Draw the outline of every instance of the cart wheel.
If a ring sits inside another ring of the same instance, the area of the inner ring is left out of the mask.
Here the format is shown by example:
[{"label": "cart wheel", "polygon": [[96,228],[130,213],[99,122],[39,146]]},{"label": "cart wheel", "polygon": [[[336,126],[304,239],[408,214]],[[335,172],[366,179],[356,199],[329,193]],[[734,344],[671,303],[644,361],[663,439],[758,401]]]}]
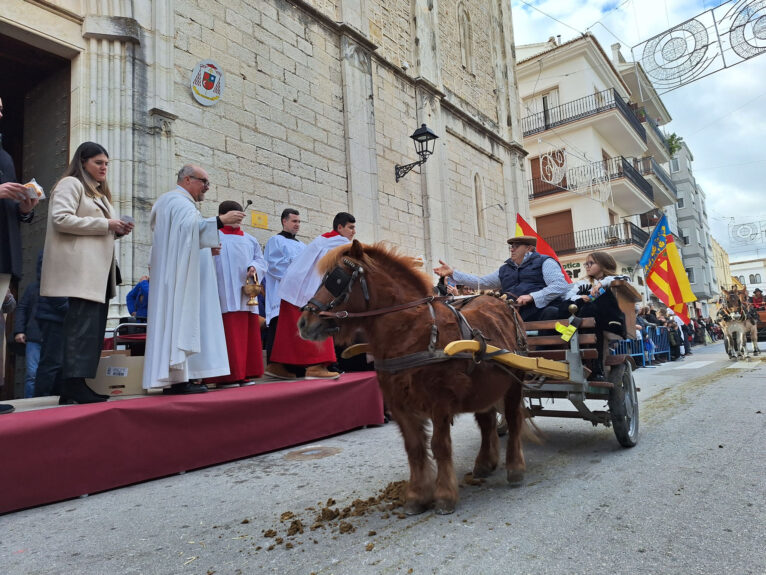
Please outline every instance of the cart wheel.
[{"label": "cart wheel", "polygon": [[612,423],[617,440],[624,447],[632,447],[637,444],[639,431],[639,410],[637,392],[630,362],[626,361],[624,364],[612,367],[609,378],[614,385],[610,392],[608,401]]}]

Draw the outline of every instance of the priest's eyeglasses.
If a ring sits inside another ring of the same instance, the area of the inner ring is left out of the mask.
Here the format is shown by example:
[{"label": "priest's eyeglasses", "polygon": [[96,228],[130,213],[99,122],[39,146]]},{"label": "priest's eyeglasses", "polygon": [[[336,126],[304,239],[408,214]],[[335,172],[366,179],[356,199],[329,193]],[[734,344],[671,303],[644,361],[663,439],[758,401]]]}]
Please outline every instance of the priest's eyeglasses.
[{"label": "priest's eyeglasses", "polygon": [[208,179],[201,178],[191,175],[189,177],[196,180],[200,181],[205,187],[209,187],[210,183]]}]

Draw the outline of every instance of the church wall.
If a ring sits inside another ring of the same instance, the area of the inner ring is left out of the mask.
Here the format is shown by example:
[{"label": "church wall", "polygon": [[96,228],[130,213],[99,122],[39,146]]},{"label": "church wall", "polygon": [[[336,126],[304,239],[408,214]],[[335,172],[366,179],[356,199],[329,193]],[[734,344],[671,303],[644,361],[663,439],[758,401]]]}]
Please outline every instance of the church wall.
[{"label": "church wall", "polygon": [[[505,213],[505,201],[502,188],[503,176],[503,167],[498,158],[481,151],[457,136],[450,133],[447,137],[449,154],[448,161],[449,178],[448,182],[449,198],[453,208],[453,217],[450,223],[450,239],[453,252],[451,264],[459,269],[477,273],[481,275],[491,272],[503,261],[509,257],[506,241],[513,234],[507,227]],[[483,208],[477,209],[474,192],[477,175],[479,177],[483,201]],[[483,219],[485,232],[482,238],[477,232],[477,218]]]},{"label": "church wall", "polygon": [[[256,8],[244,2],[237,8],[225,8],[218,2],[184,0],[176,3],[175,89],[178,119],[174,123],[177,165],[197,161],[209,171],[213,185],[202,210],[210,216],[218,202],[228,198],[241,202],[252,199],[254,209],[269,214],[269,230],[255,230],[254,234],[263,242],[280,228],[278,214],[287,206],[300,210],[303,223],[301,236],[311,238],[328,229],[333,213],[348,209],[339,41],[338,36],[291,4],[280,0],[259,1]],[[225,92],[221,103],[206,108],[195,102],[188,87],[191,71],[198,60],[214,59],[225,71]]]},{"label": "church wall", "polygon": [[[119,256],[128,283],[146,273],[151,235],[148,224],[152,201],[175,185],[174,173],[184,162],[197,162],[208,170],[213,184],[201,209],[205,216],[213,215],[220,200],[254,201],[254,208],[269,215],[269,230],[246,228],[263,242],[280,228],[278,214],[287,206],[299,208],[304,223],[300,236],[307,240],[326,230],[334,212],[361,207],[369,197],[375,231],[359,237],[386,239],[415,254],[452,255],[475,272],[487,262],[505,259],[504,241],[517,210],[527,213],[526,191],[515,158],[519,152],[503,146],[502,137],[517,130],[512,63],[501,50],[491,49],[492,35],[501,33],[496,19],[502,10],[490,0],[462,0],[471,17],[473,72],[461,69],[456,1],[400,0],[271,0],[177,0],[163,4],[145,0],[108,4],[61,0],[45,3],[62,9],[42,10],[37,4],[12,0],[0,19],[36,38],[36,44],[58,40],[59,52],[72,60],[69,155],[84,138],[103,142],[113,155],[109,179],[124,212],[134,216],[138,225],[133,235],[120,241]],[[189,86],[194,65],[207,58],[217,61],[224,70],[226,85],[223,100],[208,108],[194,101]],[[394,166],[417,160],[410,135],[423,120],[436,129],[440,139],[422,177],[415,170],[397,184],[394,180]],[[371,131],[366,145],[374,152],[361,174],[353,171],[355,137],[366,129],[354,123],[364,116],[348,112],[366,101],[370,107]],[[478,173],[482,177],[485,206],[500,202],[507,211],[487,210],[487,238],[476,238],[472,212],[473,176]],[[352,71],[343,44],[348,38],[370,54],[369,72]],[[345,15],[359,16],[350,36],[336,22]],[[498,71],[509,79],[504,94],[496,94]],[[350,71],[357,75],[353,89],[344,84]],[[424,111],[423,94],[432,94],[433,104]],[[508,8],[504,8],[505,33],[510,35]],[[115,318],[125,311],[115,304],[109,313]],[[368,72],[370,93],[359,77]],[[416,29],[424,41],[415,43]],[[452,126],[460,138],[446,132]],[[501,38],[511,48],[511,38]]]},{"label": "church wall", "polygon": [[424,211],[419,176],[413,171],[397,183],[394,178],[395,164],[407,164],[417,159],[413,143],[409,137],[416,128],[415,117],[415,91],[411,83],[388,67],[375,62],[373,72],[375,116],[379,193],[380,237],[399,245],[410,255],[416,256],[424,253],[423,223]]},{"label": "church wall", "polygon": [[[487,0],[462,0],[439,3],[439,31],[441,39],[442,75],[445,89],[459,98],[494,123],[498,123],[495,74],[493,61],[492,30],[494,23]],[[463,7],[470,16],[471,57],[467,69],[463,64],[458,9]]]}]

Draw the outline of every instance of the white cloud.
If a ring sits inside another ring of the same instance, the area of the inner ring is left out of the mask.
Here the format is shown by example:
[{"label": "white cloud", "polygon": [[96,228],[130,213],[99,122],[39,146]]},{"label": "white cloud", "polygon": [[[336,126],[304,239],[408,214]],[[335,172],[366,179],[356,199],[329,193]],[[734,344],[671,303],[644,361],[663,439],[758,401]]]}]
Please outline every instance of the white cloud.
[{"label": "white cloud", "polygon": [[[762,256],[766,253],[766,237],[751,244],[733,243],[729,237],[729,223],[742,224],[766,219],[766,198],[763,173],[766,166],[766,146],[762,143],[766,129],[766,53],[663,95],[662,99],[674,120],[664,128],[683,136],[695,159],[693,166],[696,179],[707,195],[707,210],[713,235],[733,257],[742,257],[758,248]],[[625,59],[632,59],[631,47],[722,3],[717,0],[572,0],[526,0],[536,7],[581,32],[588,28],[598,39],[607,54],[611,55],[610,45],[620,41]],[[564,42],[579,35],[574,30],[549,18],[518,0],[512,0],[515,40],[517,44],[541,42],[559,34]]]}]

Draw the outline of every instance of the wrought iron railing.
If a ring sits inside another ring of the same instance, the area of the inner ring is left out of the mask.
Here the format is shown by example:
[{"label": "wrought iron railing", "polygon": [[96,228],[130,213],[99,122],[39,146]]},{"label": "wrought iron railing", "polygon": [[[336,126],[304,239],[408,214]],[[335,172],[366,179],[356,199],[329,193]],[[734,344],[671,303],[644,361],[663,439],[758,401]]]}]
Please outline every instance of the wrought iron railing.
[{"label": "wrought iron railing", "polygon": [[660,180],[665,187],[673,193],[674,197],[677,197],[677,190],[676,186],[668,174],[656,160],[652,157],[647,157],[643,158],[638,158],[634,159],[634,165],[642,176],[654,175]]},{"label": "wrought iron railing", "polygon": [[651,200],[654,200],[653,190],[650,184],[626,158],[620,156],[608,159],[605,163],[607,171],[609,175],[610,180],[615,180],[624,177],[632,183]]},{"label": "wrought iron railing", "polygon": [[545,241],[560,255],[587,252],[613,247],[634,245],[642,249],[649,240],[649,233],[632,223],[628,222],[583,230],[571,233],[544,237]]},{"label": "wrought iron railing", "polygon": [[659,128],[658,124],[651,117],[644,108],[642,111],[641,119],[650,126],[652,131],[658,138],[665,148],[669,155],[670,153],[670,148],[666,138]]},{"label": "wrought iron railing", "polygon": [[645,143],[646,141],[646,130],[634,113],[615,89],[611,88],[567,103],[532,114],[522,119],[523,136],[526,137],[563,125],[610,110],[617,109]]},{"label": "wrought iron railing", "polygon": [[619,156],[603,161],[572,168],[566,172],[565,176],[561,182],[553,183],[544,180],[540,177],[528,180],[528,192],[530,200],[540,198],[563,191],[574,191],[575,183],[579,185],[593,183],[593,176],[606,177],[613,181],[621,178],[625,178],[632,182],[643,194],[653,201],[654,197],[652,186],[626,158]]}]

